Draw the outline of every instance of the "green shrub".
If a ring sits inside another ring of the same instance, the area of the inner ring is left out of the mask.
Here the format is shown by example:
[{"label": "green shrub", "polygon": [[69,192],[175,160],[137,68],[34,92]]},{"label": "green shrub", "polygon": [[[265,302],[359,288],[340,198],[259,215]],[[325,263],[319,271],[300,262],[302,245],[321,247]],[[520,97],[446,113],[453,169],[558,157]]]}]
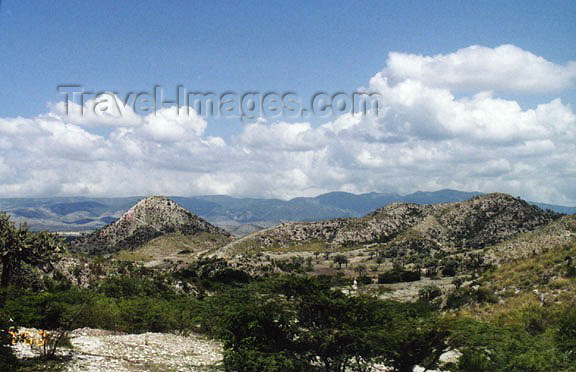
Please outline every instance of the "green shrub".
[{"label": "green shrub", "polygon": [[495,369],[494,363],[490,361],[490,360],[486,354],[474,349],[466,348],[462,350],[462,354],[457,363],[455,370],[460,371],[488,372],[493,372]]},{"label": "green shrub", "polygon": [[421,275],[420,271],[395,270],[393,270],[380,274],[378,277],[378,283],[382,284],[386,284],[402,282],[408,282],[417,281],[421,279]]},{"label": "green shrub", "polygon": [[74,289],[64,291],[35,293],[36,292],[28,291],[19,290],[18,292],[12,291],[7,299],[5,307],[6,311],[12,316],[16,324],[45,329],[54,329],[62,327],[69,327],[73,326],[72,322],[75,321],[76,315],[82,308],[88,306],[91,301],[89,292]]},{"label": "green shrub", "polygon": [[246,283],[250,282],[251,278],[249,274],[244,271],[236,269],[228,268],[216,271],[210,279],[216,282],[226,284],[231,284]]},{"label": "green shrub", "polygon": [[115,298],[120,298],[140,296],[148,296],[169,295],[174,291],[170,287],[159,278],[143,278],[128,276],[118,276],[114,277],[110,277],[103,280],[98,287],[98,291],[108,297]]},{"label": "green shrub", "polygon": [[465,305],[475,303],[499,303],[499,298],[494,292],[487,288],[481,287],[477,288],[467,287],[460,287],[456,288],[447,295],[446,304],[447,309],[454,309],[459,308]]},{"label": "green shrub", "polygon": [[243,348],[235,351],[229,350],[224,353],[224,364],[229,371],[258,372],[264,371],[279,372],[292,371],[294,372],[303,371],[301,372],[310,371],[310,365],[297,357],[297,355],[284,352],[275,352],[269,353],[249,348]]},{"label": "green shrub", "polygon": [[364,296],[349,297],[337,290],[332,290],[326,276],[321,280],[311,277],[290,275],[286,276],[271,276],[242,288],[232,289],[206,299],[206,307],[203,312],[205,328],[224,342],[226,352],[224,361],[226,370],[265,371],[367,370],[372,363],[379,360],[403,370],[422,362],[434,367],[439,350],[444,349],[444,341],[448,334],[446,329],[439,324],[430,307],[420,304],[406,304],[387,302]]},{"label": "green shrub", "polygon": [[372,284],[373,280],[370,276],[364,275],[362,275],[357,278],[357,283],[361,285],[365,285]]},{"label": "green shrub", "polygon": [[420,289],[418,294],[419,296],[419,300],[424,302],[428,302],[429,303],[438,298],[442,295],[442,291],[441,288],[435,285],[429,285]]}]

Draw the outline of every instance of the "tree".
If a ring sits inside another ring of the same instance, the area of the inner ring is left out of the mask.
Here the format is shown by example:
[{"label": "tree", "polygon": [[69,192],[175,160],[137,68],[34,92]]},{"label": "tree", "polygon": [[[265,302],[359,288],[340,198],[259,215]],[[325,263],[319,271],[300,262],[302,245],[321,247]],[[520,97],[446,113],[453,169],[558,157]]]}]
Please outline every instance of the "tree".
[{"label": "tree", "polygon": [[17,227],[6,213],[0,213],[0,261],[2,268],[2,272],[0,278],[0,289],[3,290],[10,284],[14,270],[23,263],[34,265],[39,265],[49,263],[61,250],[61,241],[55,235],[45,232],[35,234],[30,232],[25,224]]},{"label": "tree", "polygon": [[385,301],[363,295],[350,297],[338,290],[331,290],[333,284],[311,277],[288,275],[268,278],[252,282],[241,288],[233,288],[207,299],[202,315],[204,328],[223,341],[225,350],[224,357],[224,369],[236,371],[328,371],[341,372],[353,370],[362,372],[371,370],[374,363],[380,363],[394,367],[396,371],[411,371],[417,364],[429,369],[437,366],[439,357],[446,349],[449,331],[432,307],[421,303],[407,304]]},{"label": "tree", "polygon": [[395,317],[394,324],[387,329],[385,335],[386,340],[382,342],[383,352],[381,353],[388,357],[386,363],[392,366],[395,371],[402,372],[412,371],[416,365],[420,365],[426,370],[436,368],[441,354],[448,350],[448,341],[450,337],[450,332],[445,325],[442,319],[432,312],[428,313],[424,308],[421,309],[413,308],[414,313],[402,315],[401,312],[394,314]]},{"label": "tree", "polygon": [[347,268],[348,260],[348,259],[345,255],[339,254],[334,257],[334,263],[338,264],[339,265],[338,269],[341,269],[342,264],[345,264]]}]

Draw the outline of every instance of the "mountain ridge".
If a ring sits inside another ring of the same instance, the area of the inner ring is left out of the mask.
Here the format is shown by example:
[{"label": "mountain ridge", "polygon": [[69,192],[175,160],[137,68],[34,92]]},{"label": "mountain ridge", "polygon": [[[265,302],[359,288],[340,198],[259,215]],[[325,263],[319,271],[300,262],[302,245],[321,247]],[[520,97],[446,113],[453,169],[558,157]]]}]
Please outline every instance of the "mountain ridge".
[{"label": "mountain ridge", "polygon": [[[403,195],[392,193],[375,193],[355,194],[344,192],[331,192],[312,197],[300,197],[289,200],[249,198],[238,198],[222,195],[215,195],[188,197],[169,197],[173,200],[195,214],[213,224],[224,228],[238,236],[258,229],[270,227],[285,221],[313,221],[337,218],[360,217],[378,208],[394,202],[413,202],[421,204],[428,204],[463,201],[483,193],[445,189],[431,192],[419,191],[411,194]],[[122,214],[144,197],[105,198],[73,197],[57,197],[55,198],[28,198],[0,199],[0,210],[8,211],[17,223],[25,222],[34,230],[67,231],[94,231],[119,218]],[[532,204],[566,214],[576,213],[576,207],[561,206],[532,202]]]},{"label": "mountain ridge", "polygon": [[363,246],[374,244],[386,244],[406,234],[410,235],[410,244],[416,243],[426,250],[435,249],[439,250],[476,249],[498,243],[516,234],[533,230],[561,216],[551,211],[545,211],[520,199],[500,192],[476,196],[467,201],[435,204],[393,203],[378,209],[360,218],[347,218],[310,222],[291,222],[250,234],[239,242],[233,242],[220,250],[219,255],[230,256],[245,252],[257,252],[280,249],[297,251],[313,245],[324,250],[337,250],[341,248]]}]

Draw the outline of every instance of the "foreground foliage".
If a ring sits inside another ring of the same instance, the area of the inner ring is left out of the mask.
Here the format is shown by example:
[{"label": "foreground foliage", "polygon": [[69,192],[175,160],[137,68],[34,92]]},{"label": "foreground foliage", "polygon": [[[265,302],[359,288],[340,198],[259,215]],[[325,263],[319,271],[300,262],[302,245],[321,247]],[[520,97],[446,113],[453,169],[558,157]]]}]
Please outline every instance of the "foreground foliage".
[{"label": "foreground foliage", "polygon": [[[225,347],[224,366],[229,371],[342,371],[346,370],[367,371],[376,362],[399,371],[411,371],[415,365],[436,369],[441,354],[448,350],[458,349],[462,354],[458,363],[441,367],[456,371],[575,370],[576,309],[568,305],[552,311],[540,308],[527,309],[501,322],[487,322],[461,316],[444,315],[424,301],[409,304],[378,300],[367,296],[351,297],[332,287],[338,278],[291,275],[274,275],[257,279],[234,275],[239,281],[231,281],[230,276],[223,276],[226,284],[216,281],[209,286],[217,289],[202,297],[167,288],[159,278],[107,278],[98,288],[87,290],[72,288],[54,289],[40,293],[13,288],[3,311],[12,315],[16,324],[50,329],[61,328],[93,327],[128,332],[204,332],[223,341]],[[214,275],[215,280],[223,279],[218,275]]]},{"label": "foreground foliage", "polygon": [[[203,332],[222,341],[225,347],[224,368],[230,371],[367,371],[375,364],[385,365],[397,371],[412,371],[416,364],[426,369],[439,368],[457,371],[576,371],[576,304],[570,301],[560,305],[532,304],[510,311],[500,318],[481,320],[452,310],[475,303],[496,305],[500,298],[488,287],[459,286],[447,296],[444,306],[449,312],[441,313],[441,291],[435,286],[424,288],[417,303],[385,301],[369,296],[344,294],[340,288],[349,282],[343,275],[327,276],[310,276],[295,274],[267,274],[255,277],[219,259],[204,259],[175,272],[154,271],[126,263],[117,275],[105,275],[89,288],[79,288],[60,278],[45,278],[42,286],[32,287],[25,282],[7,280],[0,315],[0,370],[17,370],[17,363],[9,347],[8,328],[16,325],[46,329],[68,330],[81,327],[99,328],[131,333],[148,332]],[[18,229],[7,220],[0,218],[2,253],[10,265],[2,264],[2,274],[12,278],[13,269],[22,263],[37,265],[47,262],[48,252],[56,250],[57,242],[49,235],[30,235],[25,228]],[[565,276],[556,280],[568,281],[562,288],[572,288],[573,248],[568,247],[558,256],[550,256],[551,267]],[[385,282],[412,279],[413,272],[396,270],[380,279]],[[440,365],[440,357],[444,352],[456,350],[462,355],[456,363]],[[499,283],[504,270],[490,274]],[[506,277],[506,286],[514,283]]]}]

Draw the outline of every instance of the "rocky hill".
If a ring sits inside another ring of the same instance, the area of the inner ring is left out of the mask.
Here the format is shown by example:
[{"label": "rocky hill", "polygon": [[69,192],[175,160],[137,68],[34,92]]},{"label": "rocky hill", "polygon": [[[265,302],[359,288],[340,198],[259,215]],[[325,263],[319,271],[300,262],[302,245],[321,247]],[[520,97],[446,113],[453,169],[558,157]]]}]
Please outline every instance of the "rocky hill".
[{"label": "rocky hill", "polygon": [[535,230],[520,234],[511,239],[506,240],[487,248],[483,253],[488,260],[495,264],[499,264],[534,257],[555,249],[560,250],[564,247],[569,246],[576,246],[576,215],[567,215]]},{"label": "rocky hill", "polygon": [[195,235],[201,233],[205,233],[229,236],[227,232],[211,224],[180,206],[175,202],[163,196],[154,196],[143,199],[131,208],[116,221],[95,232],[77,239],[71,243],[71,251],[93,254],[110,253],[125,249],[134,249],[160,236],[175,233],[186,235]]},{"label": "rocky hill", "polygon": [[258,232],[230,244],[220,250],[219,254],[227,256],[239,253],[269,250],[309,250],[310,245],[329,250],[335,250],[373,244],[381,244],[393,241],[433,247],[446,250],[467,249],[479,249],[505,240],[517,234],[533,230],[550,222],[561,215],[549,211],[545,211],[520,199],[501,193],[494,193],[475,197],[467,201],[452,203],[425,205],[406,203],[394,203],[379,209],[361,218],[351,218],[330,220],[317,222],[292,222]]}]

